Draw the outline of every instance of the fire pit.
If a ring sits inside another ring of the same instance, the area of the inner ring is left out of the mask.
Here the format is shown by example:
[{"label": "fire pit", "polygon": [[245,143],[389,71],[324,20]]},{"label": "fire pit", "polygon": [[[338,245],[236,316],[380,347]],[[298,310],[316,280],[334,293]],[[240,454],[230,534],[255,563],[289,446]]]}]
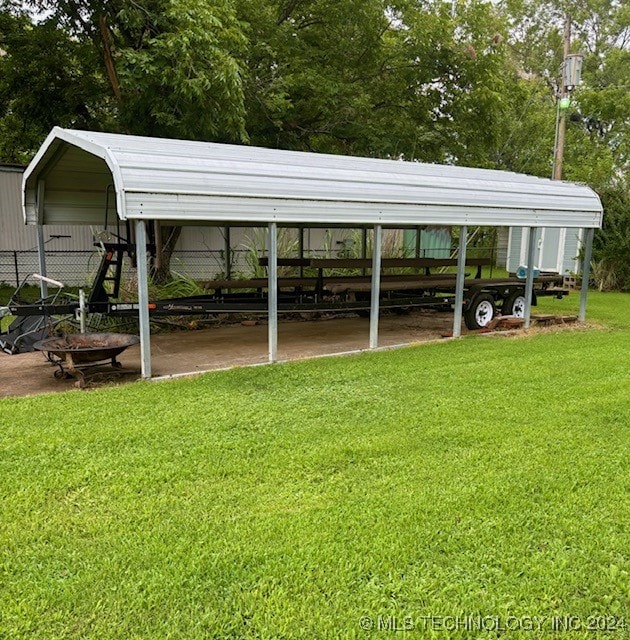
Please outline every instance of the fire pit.
[{"label": "fire pit", "polygon": [[122,366],[115,358],[130,346],[139,343],[139,337],[129,334],[105,333],[88,333],[86,334],[73,334],[62,337],[49,338],[38,342],[33,345],[35,349],[45,352],[49,361],[58,367],[54,374],[57,379],[73,377],[77,380],[76,386],[80,388],[85,387],[85,379],[84,370],[90,367],[108,364],[119,370]]}]

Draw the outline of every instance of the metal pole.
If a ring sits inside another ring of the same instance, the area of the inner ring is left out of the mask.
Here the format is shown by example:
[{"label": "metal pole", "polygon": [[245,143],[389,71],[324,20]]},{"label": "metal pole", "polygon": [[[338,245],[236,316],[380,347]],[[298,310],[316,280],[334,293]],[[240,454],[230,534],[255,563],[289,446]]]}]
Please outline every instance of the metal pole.
[{"label": "metal pole", "polygon": [[20,286],[19,264],[18,263],[18,252],[14,250],[13,253],[14,263],[14,267],[16,284],[16,288]]},{"label": "metal pole", "polygon": [[135,225],[136,247],[137,278],[139,313],[140,346],[141,352],[141,374],[143,378],[147,379],[151,378],[150,327],[149,312],[147,258],[147,232],[144,220],[136,220]]},{"label": "metal pole", "polygon": [[[566,109],[562,109],[558,108],[557,121],[556,142],[553,167],[553,180],[562,180],[563,157],[564,152],[566,125]],[[565,18],[563,61],[563,66],[565,63],[570,51],[571,31],[571,17],[567,14]],[[564,83],[564,67],[563,69],[561,83],[560,99],[566,98],[568,94],[568,90]]]},{"label": "metal pole", "polygon": [[[37,239],[39,271],[42,276],[47,277],[46,269],[45,248],[43,228],[44,218],[45,180],[38,180],[37,185],[36,203],[37,205]],[[41,298],[48,298],[48,288],[46,282],[42,280],[40,283]]]},{"label": "metal pole", "polygon": [[273,363],[277,361],[278,329],[278,299],[277,276],[277,223],[271,222],[268,226],[268,339],[269,361]]},{"label": "metal pole", "polygon": [[557,99],[555,130],[553,152],[552,164],[552,168],[551,179],[555,179],[556,173],[556,158],[558,151],[558,139],[560,123],[560,101],[561,100]]},{"label": "metal pole", "polygon": [[417,226],[415,234],[415,258],[420,258],[421,246],[421,228]]},{"label": "metal pole", "polygon": [[373,251],[372,260],[371,289],[370,329],[369,334],[369,348],[373,349],[378,346],[378,332],[379,310],[380,286],[381,257],[382,243],[382,225],[374,225]]},{"label": "metal pole", "polygon": [[231,277],[231,246],[230,227],[226,226],[224,230],[224,238],[225,244],[224,248],[225,258],[225,277],[228,281]]},{"label": "metal pole", "polygon": [[[38,259],[39,274],[45,277],[47,276],[47,272],[45,250],[45,243],[44,238],[43,225],[39,224],[37,226],[37,237]],[[41,298],[48,298],[48,290],[47,283],[41,279],[40,284]]]},{"label": "metal pole", "polygon": [[561,110],[558,127],[557,146],[554,164],[554,171],[553,180],[562,180],[563,157],[564,153],[565,136],[566,126],[566,117],[565,110]]},{"label": "metal pole", "polygon": [[466,255],[467,243],[467,225],[460,226],[460,233],[458,253],[455,299],[453,333],[453,337],[460,337],[461,333],[461,329],[465,278]]},{"label": "metal pole", "polygon": [[86,306],[86,299],[84,290],[80,288],[79,293],[79,311],[80,333],[86,333],[86,323],[87,319]]},{"label": "metal pole", "polygon": [[525,289],[524,329],[530,328],[531,314],[531,306],[533,297],[534,263],[534,257],[536,245],[537,227],[530,227],[527,248],[527,271]]},{"label": "metal pole", "polygon": [[584,322],[586,318],[586,308],[590,271],[590,267],[594,234],[594,228],[584,229],[584,256],[581,275],[582,279],[580,303],[580,308],[578,318],[579,322]]}]

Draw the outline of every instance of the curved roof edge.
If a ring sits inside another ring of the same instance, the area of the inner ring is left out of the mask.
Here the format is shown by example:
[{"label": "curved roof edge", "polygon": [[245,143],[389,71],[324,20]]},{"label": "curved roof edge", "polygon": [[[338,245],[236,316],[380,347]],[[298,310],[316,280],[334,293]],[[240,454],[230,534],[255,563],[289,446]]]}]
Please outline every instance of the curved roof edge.
[{"label": "curved roof edge", "polygon": [[[265,224],[274,220],[282,224],[343,225],[457,225],[601,227],[602,205],[596,193],[588,186],[502,171],[348,156],[331,155],[194,141],[153,138],[63,129],[55,126],[25,171],[23,180],[25,219],[46,223],[46,213],[39,214],[36,209],[37,182],[54,167],[63,149],[74,147],[103,160],[111,174],[116,195],[117,212],[121,219],[157,219],[192,223],[217,222]],[[73,196],[69,189],[65,201]]]},{"label": "curved roof edge", "polygon": [[124,211],[124,188],[119,166],[115,159],[110,153],[107,147],[98,144],[83,136],[78,136],[77,132],[59,127],[54,127],[48,135],[38,151],[26,168],[23,175],[23,213],[26,224],[28,223],[27,200],[26,195],[27,191],[37,191],[37,185],[32,183],[34,179],[39,179],[39,175],[46,172],[50,165],[54,165],[55,156],[60,146],[59,142],[65,142],[104,160],[110,170],[114,183],[117,207],[118,212]]}]

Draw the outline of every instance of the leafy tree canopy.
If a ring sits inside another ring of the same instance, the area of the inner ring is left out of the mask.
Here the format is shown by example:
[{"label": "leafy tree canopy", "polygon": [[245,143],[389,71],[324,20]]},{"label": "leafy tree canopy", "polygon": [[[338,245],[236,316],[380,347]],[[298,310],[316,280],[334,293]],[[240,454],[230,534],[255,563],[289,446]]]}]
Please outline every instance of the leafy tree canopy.
[{"label": "leafy tree canopy", "polygon": [[26,163],[53,126],[84,128],[100,128],[110,121],[105,102],[102,98],[106,90],[102,75],[98,72],[93,49],[88,43],[74,39],[49,20],[35,25],[23,14],[16,15],[6,11],[0,13],[0,86],[0,159],[5,162]]},{"label": "leafy tree canopy", "polygon": [[249,143],[263,146],[500,168],[549,177],[551,172],[555,120],[566,13],[572,17],[572,51],[585,53],[582,84],[573,91],[566,136],[564,178],[590,183],[611,203],[627,202],[630,107],[630,8],[619,0],[460,0],[454,4],[437,0],[85,0],[24,0],[38,20],[26,14],[21,0],[0,1],[0,160],[26,161],[53,125],[114,130],[147,135]]}]

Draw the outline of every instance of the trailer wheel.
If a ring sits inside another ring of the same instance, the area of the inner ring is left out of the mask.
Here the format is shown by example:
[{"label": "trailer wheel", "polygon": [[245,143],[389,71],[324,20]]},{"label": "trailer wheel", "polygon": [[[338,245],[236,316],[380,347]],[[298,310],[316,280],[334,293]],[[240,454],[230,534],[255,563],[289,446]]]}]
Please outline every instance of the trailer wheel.
[{"label": "trailer wheel", "polygon": [[519,318],[523,318],[525,314],[525,296],[523,290],[518,290],[511,293],[504,301],[501,311],[502,315],[510,315]]},{"label": "trailer wheel", "polygon": [[496,308],[493,296],[487,293],[481,293],[472,299],[464,315],[465,322],[467,329],[480,329],[487,326],[496,314]]}]

